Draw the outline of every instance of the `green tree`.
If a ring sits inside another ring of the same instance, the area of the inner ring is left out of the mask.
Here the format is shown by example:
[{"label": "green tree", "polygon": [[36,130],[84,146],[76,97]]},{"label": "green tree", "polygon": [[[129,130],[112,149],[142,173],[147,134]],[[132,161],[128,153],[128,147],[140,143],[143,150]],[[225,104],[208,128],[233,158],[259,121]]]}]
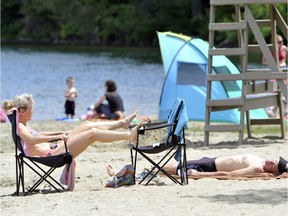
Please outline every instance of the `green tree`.
[{"label": "green tree", "polygon": [[[158,42],[155,31],[171,31],[205,39],[208,40],[209,5],[207,0],[202,1],[203,6],[195,5],[201,1],[197,0],[100,0],[51,0],[47,1],[39,0],[3,0],[1,3],[1,30],[2,41],[8,40],[45,41],[57,43],[80,43],[90,43],[111,45],[156,46]],[[217,8],[216,20],[227,22],[235,20],[235,12],[233,6],[225,6]],[[216,43],[221,44],[237,43],[236,32],[216,33]],[[269,12],[267,5],[252,5],[251,8],[256,18],[262,18],[268,16]],[[287,4],[279,4],[277,7],[284,18],[287,17]],[[271,37],[268,29],[263,29],[263,33],[267,41]],[[250,33],[249,39],[253,41],[253,37]],[[202,9],[205,5],[204,11],[197,11]]]},{"label": "green tree", "polygon": [[9,39],[14,39],[18,38],[19,32],[20,32],[22,27],[21,20],[23,16],[20,11],[21,5],[21,0],[10,0],[8,1],[1,1],[1,34],[2,38]]}]

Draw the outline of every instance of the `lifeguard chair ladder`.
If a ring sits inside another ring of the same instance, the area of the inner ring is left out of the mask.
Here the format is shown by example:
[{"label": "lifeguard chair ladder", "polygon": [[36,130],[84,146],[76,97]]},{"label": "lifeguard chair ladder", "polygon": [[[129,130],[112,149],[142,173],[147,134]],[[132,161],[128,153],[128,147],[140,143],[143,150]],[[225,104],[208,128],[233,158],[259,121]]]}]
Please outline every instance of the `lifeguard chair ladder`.
[{"label": "lifeguard chair ladder", "polygon": [[[210,132],[215,132],[234,131],[239,132],[239,144],[243,143],[245,118],[246,113],[246,119],[248,138],[251,138],[251,125],[279,124],[281,129],[281,138],[285,138],[285,131],[282,94],[287,102],[287,87],[284,81],[287,77],[287,73],[281,71],[278,66],[278,46],[276,36],[276,24],[282,32],[287,40],[287,25],[284,21],[275,5],[277,3],[287,3],[286,0],[217,0],[210,0],[209,46],[208,57],[207,91],[206,98],[205,134],[204,141],[204,145],[209,145],[209,138]],[[241,96],[237,98],[221,99],[213,99],[213,95],[211,95],[212,82],[217,81],[236,81],[238,80],[242,82]],[[212,74],[212,66],[213,56],[217,55],[240,56],[240,74]],[[210,119],[211,113],[230,109],[238,109],[240,113],[240,124],[211,124]],[[238,48],[214,48],[214,37],[216,31],[237,31],[238,41]],[[268,64],[268,69],[261,68],[252,70],[247,68],[248,62],[248,49],[260,49]],[[235,6],[236,22],[216,23],[215,18],[216,8],[225,5]],[[250,119],[249,111],[253,109],[269,107],[275,105],[279,107],[279,118],[259,119]],[[253,4],[269,4],[269,19],[261,20],[255,20],[255,19],[249,7]],[[263,36],[259,29],[264,26],[270,26],[271,30],[272,44],[267,45]],[[256,45],[248,44],[248,30],[251,30],[257,42]],[[244,9],[244,19],[241,19],[241,9]],[[274,58],[269,48],[272,48],[275,54]],[[278,82],[270,82],[270,80],[275,80]]]}]

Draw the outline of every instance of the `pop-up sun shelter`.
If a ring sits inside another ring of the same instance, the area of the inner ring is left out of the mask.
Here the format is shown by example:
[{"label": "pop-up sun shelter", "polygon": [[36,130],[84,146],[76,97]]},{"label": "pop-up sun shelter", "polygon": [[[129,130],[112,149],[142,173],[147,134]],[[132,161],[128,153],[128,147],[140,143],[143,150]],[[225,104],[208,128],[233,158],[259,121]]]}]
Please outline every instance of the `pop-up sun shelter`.
[{"label": "pop-up sun shelter", "polygon": [[[205,120],[206,86],[206,78],[208,66],[208,50],[209,44],[201,39],[197,38],[193,38],[179,34],[168,32],[157,32],[160,46],[164,69],[165,80],[162,89],[159,107],[159,120],[166,120],[174,101],[178,98],[184,99],[186,103],[188,118],[191,120]],[[241,96],[241,82],[231,81],[219,82],[214,82],[212,88],[212,99],[220,99],[231,98]],[[240,73],[237,67],[225,56],[215,56],[213,62],[213,73],[230,74],[236,74]],[[240,121],[240,114],[238,110],[228,110],[211,113],[211,121],[238,122]],[[268,118],[267,114],[264,109],[257,109],[250,112],[251,118]]]}]

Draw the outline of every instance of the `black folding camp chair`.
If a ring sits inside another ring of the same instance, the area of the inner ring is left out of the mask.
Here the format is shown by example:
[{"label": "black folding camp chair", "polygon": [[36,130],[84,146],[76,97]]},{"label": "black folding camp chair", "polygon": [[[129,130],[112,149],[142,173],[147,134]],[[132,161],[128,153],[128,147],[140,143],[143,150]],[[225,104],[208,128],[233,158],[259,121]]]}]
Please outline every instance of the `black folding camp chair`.
[{"label": "black folding camp chair", "polygon": [[[22,193],[25,195],[36,191],[37,187],[44,181],[47,183],[58,192],[65,190],[62,184],[56,180],[51,175],[54,170],[67,164],[70,165],[72,161],[72,155],[68,152],[66,143],[65,142],[66,152],[63,154],[54,156],[44,157],[34,157],[26,156],[23,150],[20,137],[17,134],[17,111],[13,110],[12,114],[8,114],[8,118],[11,124],[12,128],[12,137],[15,144],[16,173],[16,195],[19,196],[20,185],[22,188]],[[38,181],[37,180],[32,187],[25,188],[24,183],[24,165],[26,165],[40,177]],[[41,164],[46,166],[49,168],[44,168],[40,166]]]},{"label": "black folding camp chair", "polygon": [[[136,173],[137,157],[137,152],[152,164],[152,168],[148,171],[146,175],[139,183],[140,185],[147,178],[146,186],[150,183],[152,179],[156,177],[160,171],[174,182],[181,185],[188,184],[187,169],[186,149],[185,136],[185,130],[188,119],[184,100],[177,99],[172,108],[168,117],[168,121],[164,122],[161,122],[145,124],[139,129],[138,128],[137,140],[136,144],[129,144],[131,155],[132,164],[134,165],[134,173]],[[152,145],[144,146],[139,143],[139,135],[143,135],[146,131],[162,129],[163,128],[167,128],[167,133],[165,141],[156,145]],[[172,175],[165,171],[164,166],[174,157],[179,163],[180,177],[180,181]],[[163,152],[166,151],[161,159],[157,162],[151,159],[148,155],[153,154],[158,154]],[[134,175],[134,185],[136,179]],[[147,179],[149,175],[151,179]],[[135,152],[133,157],[133,151]]]}]

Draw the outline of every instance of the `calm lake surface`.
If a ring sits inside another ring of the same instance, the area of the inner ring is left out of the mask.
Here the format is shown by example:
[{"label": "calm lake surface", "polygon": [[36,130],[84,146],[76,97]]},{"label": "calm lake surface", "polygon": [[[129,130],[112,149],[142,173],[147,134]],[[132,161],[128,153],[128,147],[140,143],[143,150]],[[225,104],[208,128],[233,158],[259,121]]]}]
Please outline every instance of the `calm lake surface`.
[{"label": "calm lake surface", "polygon": [[160,49],[135,49],[115,48],[71,47],[66,48],[54,47],[2,46],[1,53],[1,102],[6,99],[12,99],[16,94],[26,93],[30,93],[34,96],[35,104],[33,118],[35,120],[51,120],[65,116],[64,111],[64,91],[66,87],[66,80],[67,76],[73,76],[75,79],[75,86],[78,91],[78,97],[76,103],[76,117],[86,114],[88,106],[95,103],[98,98],[104,93],[104,82],[108,79],[113,79],[117,84],[118,90],[124,101],[125,110],[127,114],[131,113],[136,107],[139,109],[139,115],[154,115],[158,114],[158,107],[163,81],[164,81],[163,68],[161,60]]}]

